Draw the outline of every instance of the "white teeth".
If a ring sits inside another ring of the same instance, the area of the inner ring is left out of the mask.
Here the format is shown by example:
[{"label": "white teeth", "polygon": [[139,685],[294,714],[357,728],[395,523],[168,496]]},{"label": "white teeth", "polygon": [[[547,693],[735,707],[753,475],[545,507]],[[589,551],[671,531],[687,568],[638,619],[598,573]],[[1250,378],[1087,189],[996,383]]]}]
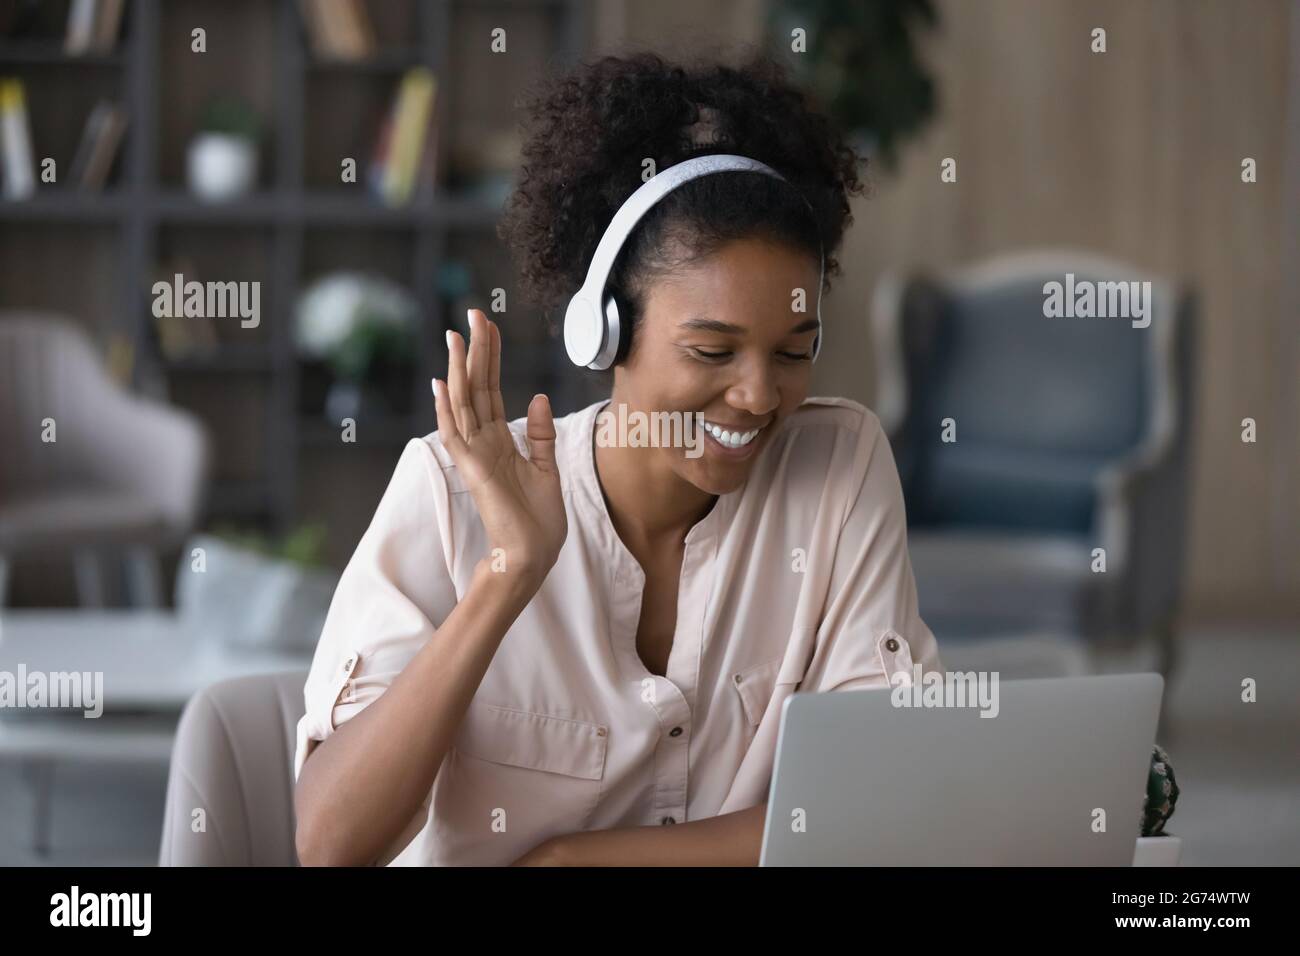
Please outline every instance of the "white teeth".
[{"label": "white teeth", "polygon": [[706,421],[703,426],[719,443],[731,448],[740,448],[751,442],[761,429],[754,429],[747,432],[733,432]]}]

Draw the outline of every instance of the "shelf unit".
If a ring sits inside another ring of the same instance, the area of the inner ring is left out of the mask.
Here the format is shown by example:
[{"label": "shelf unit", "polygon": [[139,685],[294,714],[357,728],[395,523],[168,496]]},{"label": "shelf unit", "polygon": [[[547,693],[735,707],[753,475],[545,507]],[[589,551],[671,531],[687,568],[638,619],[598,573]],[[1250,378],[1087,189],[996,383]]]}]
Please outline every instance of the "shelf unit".
[{"label": "shelf unit", "polygon": [[[513,286],[508,257],[494,235],[500,207],[459,187],[454,157],[466,138],[482,132],[473,96],[492,95],[495,111],[509,117],[518,86],[586,54],[591,0],[367,0],[381,50],[367,61],[329,61],[313,55],[296,0],[127,0],[121,39],[111,54],[69,57],[61,50],[61,32],[38,41],[0,41],[0,75],[18,75],[27,85],[37,159],[63,150],[59,170],[66,169],[88,107],[103,96],[123,101],[130,116],[114,178],[101,194],[42,184],[30,201],[0,203],[0,308],[51,307],[79,293],[57,286],[79,243],[91,243],[116,280],[111,288],[84,289],[85,308],[68,307],[103,344],[113,337],[133,344],[135,388],[192,409],[213,426],[218,463],[206,510],[208,522],[254,522],[280,534],[302,521],[324,518],[330,526],[330,555],[337,564],[351,552],[406,440],[436,428],[428,378],[445,373],[444,329],[464,326],[464,316],[452,316],[436,281],[443,262],[472,262],[477,306],[487,309],[490,289]],[[292,308],[303,285],[322,274],[347,267],[386,272],[413,292],[421,314],[409,412],[358,421],[354,445],[321,416],[300,411],[310,369],[294,354]],[[327,182],[320,173],[353,154],[362,180],[374,131],[404,69],[424,65],[438,78],[438,184],[401,209],[382,206],[362,186]],[[200,280],[261,280],[261,326],[247,335],[229,318],[217,353],[167,360],[155,346],[150,285],[156,268],[171,256],[197,254]],[[186,192],[181,161],[200,95],[229,88],[258,107],[263,123],[262,169],[256,193],[228,204],[206,205]],[[521,415],[532,392],[546,389],[560,415],[597,399],[594,382],[564,369],[561,343],[538,340],[542,316],[515,308],[497,319],[503,330],[508,413]],[[490,27],[503,26],[518,55],[491,60]],[[207,52],[190,51],[190,29],[206,29]],[[60,30],[66,5],[55,3],[50,25]],[[40,248],[47,261],[29,269],[30,248]],[[349,480],[347,508],[330,499]],[[244,465],[223,475],[223,466],[237,460]],[[340,155],[339,142],[356,146]]]}]

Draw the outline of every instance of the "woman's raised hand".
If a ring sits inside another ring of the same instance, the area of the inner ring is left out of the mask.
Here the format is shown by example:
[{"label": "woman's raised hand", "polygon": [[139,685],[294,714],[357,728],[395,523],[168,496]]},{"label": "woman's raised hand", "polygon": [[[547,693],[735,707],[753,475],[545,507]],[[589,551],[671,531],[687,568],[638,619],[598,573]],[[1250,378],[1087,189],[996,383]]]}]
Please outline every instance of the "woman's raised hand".
[{"label": "woman's raised hand", "polygon": [[538,585],[556,561],[567,534],[567,522],[555,452],[556,433],[551,409],[546,395],[535,395],[527,410],[528,459],[520,455],[509,429],[500,388],[501,339],[499,329],[478,309],[469,310],[470,338],[467,355],[464,339],[454,331],[447,332],[449,358],[448,381],[433,379],[439,436],[473,497],[486,531],[493,559],[504,559],[503,567],[494,562],[494,568],[532,577]]}]

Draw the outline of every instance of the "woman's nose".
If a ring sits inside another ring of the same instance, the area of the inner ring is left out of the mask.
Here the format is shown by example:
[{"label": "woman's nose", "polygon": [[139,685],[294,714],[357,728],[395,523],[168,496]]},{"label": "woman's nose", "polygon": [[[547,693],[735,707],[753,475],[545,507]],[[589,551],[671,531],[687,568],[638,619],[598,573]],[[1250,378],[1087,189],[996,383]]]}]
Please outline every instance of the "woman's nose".
[{"label": "woman's nose", "polygon": [[726,392],[726,400],[729,405],[756,417],[768,415],[779,406],[780,396],[772,370],[762,363],[753,363],[745,368]]}]

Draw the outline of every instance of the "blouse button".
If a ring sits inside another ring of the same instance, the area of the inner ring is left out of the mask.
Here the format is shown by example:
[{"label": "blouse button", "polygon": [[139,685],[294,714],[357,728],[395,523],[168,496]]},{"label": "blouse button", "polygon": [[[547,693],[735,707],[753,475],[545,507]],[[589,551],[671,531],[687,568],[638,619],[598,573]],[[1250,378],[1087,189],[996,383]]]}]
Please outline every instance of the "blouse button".
[{"label": "blouse button", "polygon": [[669,733],[669,737],[677,737],[681,735],[683,731],[681,727],[679,726],[673,728]]},{"label": "blouse button", "polygon": [[886,642],[886,647],[891,653],[899,651],[899,642],[894,638],[889,638]]},{"label": "blouse button", "polygon": [[661,819],[661,825],[675,824],[676,823],[675,819],[671,816],[666,816]]},{"label": "blouse button", "polygon": [[742,683],[743,678],[741,674],[735,674],[734,679],[735,683],[738,684]]},{"label": "blouse button", "polygon": [[602,737],[606,736],[607,730],[603,727],[599,727],[596,732],[598,737]]},{"label": "blouse button", "polygon": [[352,668],[354,664],[355,658],[349,657],[343,664],[342,669],[344,672],[348,671]]}]

